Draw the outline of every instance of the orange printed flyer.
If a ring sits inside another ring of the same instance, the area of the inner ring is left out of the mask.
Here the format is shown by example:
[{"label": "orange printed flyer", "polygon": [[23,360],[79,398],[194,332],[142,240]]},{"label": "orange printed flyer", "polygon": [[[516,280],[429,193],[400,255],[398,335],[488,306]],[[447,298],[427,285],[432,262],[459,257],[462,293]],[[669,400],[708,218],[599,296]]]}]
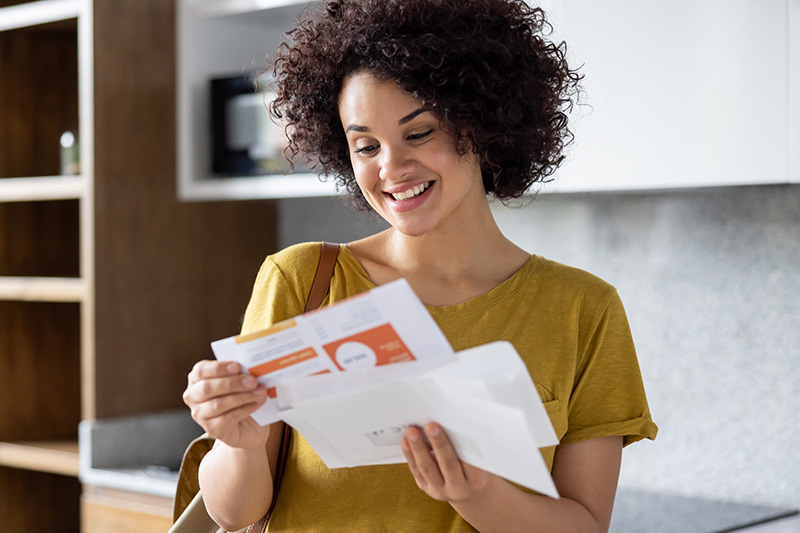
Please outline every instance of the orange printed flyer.
[{"label": "orange printed flyer", "polygon": [[[229,337],[212,343],[211,347],[218,360],[238,362],[267,387],[269,397],[275,400],[278,381],[291,377],[361,370],[399,363],[426,362],[426,368],[451,361],[454,357],[453,350],[433,319],[405,280],[400,279],[334,304],[274,325],[267,329],[247,335]],[[279,401],[268,401],[252,416],[259,424],[265,425],[279,420]]]}]

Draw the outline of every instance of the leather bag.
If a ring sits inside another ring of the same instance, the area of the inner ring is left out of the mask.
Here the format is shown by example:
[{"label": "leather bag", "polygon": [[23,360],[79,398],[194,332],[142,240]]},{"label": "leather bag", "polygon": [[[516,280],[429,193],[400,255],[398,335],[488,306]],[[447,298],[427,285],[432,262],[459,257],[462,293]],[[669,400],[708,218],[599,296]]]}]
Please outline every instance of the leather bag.
[{"label": "leather bag", "polygon": [[[180,469],[175,498],[173,516],[174,524],[168,533],[226,533],[207,513],[199,488],[198,473],[201,460],[213,447],[214,438],[205,433],[190,443],[184,453]],[[316,309],[320,306],[329,289],[339,250],[339,244],[321,242],[320,259],[304,312]],[[235,533],[264,533],[270,516],[275,506],[286,463],[292,431],[290,427],[284,424],[281,446],[274,481],[272,501],[268,511],[259,521]]]}]

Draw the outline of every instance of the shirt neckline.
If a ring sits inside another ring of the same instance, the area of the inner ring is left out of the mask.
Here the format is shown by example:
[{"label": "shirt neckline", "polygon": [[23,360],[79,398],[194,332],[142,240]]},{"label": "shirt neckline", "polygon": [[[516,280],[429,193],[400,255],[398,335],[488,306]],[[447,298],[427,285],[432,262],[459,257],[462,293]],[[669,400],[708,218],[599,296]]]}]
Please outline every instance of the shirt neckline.
[{"label": "shirt neckline", "polygon": [[[439,306],[425,305],[426,309],[434,315],[442,316],[452,313],[467,313],[476,312],[494,304],[514,294],[540,269],[544,262],[543,257],[532,254],[524,264],[513,274],[507,279],[489,291],[453,305]],[[360,283],[368,290],[378,287],[369,277],[366,271],[350,249],[343,243],[340,255],[340,259],[348,264],[357,277]]]}]

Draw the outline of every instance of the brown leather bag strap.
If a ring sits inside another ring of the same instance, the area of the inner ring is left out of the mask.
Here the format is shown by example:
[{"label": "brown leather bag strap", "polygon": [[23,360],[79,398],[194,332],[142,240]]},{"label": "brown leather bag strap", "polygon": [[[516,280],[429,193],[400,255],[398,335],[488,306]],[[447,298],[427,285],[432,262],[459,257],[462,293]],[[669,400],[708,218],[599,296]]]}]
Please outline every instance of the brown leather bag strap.
[{"label": "brown leather bag strap", "polygon": [[340,245],[322,241],[320,258],[314,280],[309,295],[304,312],[312,311],[318,308],[322,303],[329,290],[331,280],[337,259]]},{"label": "brown leather bag strap", "polygon": [[[322,241],[320,258],[304,312],[315,310],[321,305],[330,288],[330,284],[339,252],[339,245]],[[248,527],[247,533],[264,533],[277,501],[278,492],[284,475],[292,431],[291,427],[284,424],[283,428],[282,441],[278,462],[273,484],[273,495],[269,509],[262,519]]]}]

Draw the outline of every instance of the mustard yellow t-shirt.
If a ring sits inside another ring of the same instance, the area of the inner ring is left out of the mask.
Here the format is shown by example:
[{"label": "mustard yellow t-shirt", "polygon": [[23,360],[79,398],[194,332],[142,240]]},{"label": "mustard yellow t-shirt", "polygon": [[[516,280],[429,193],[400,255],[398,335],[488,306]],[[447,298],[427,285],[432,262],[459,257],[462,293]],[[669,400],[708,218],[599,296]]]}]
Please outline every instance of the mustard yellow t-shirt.
[{"label": "mustard yellow t-shirt", "polygon": [[[589,273],[533,255],[516,274],[489,292],[456,305],[427,308],[456,351],[498,340],[510,341],[526,363],[562,445],[601,436],[623,436],[626,445],[644,438],[654,439],[658,428],[652,423],[626,315],[615,288]],[[456,532],[475,530],[447,504],[431,499],[417,487],[405,464],[337,469],[328,469],[302,436],[295,431],[277,504],[269,524],[269,532],[376,531],[402,532],[409,531]],[[319,259],[319,243],[295,245],[267,258],[259,272],[245,317],[242,333],[249,333],[302,313]],[[342,245],[324,306],[375,287],[348,248]],[[540,450],[551,469],[555,446]]]}]

